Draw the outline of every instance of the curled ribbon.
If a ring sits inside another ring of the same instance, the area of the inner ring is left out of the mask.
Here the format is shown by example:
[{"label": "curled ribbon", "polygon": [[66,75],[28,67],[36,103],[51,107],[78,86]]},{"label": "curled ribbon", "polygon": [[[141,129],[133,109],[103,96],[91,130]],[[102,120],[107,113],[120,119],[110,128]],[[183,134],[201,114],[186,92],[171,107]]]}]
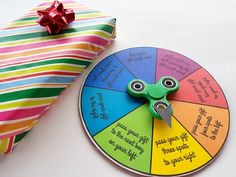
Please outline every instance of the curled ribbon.
[{"label": "curled ribbon", "polygon": [[75,20],[75,14],[72,9],[64,9],[64,8],[63,4],[56,0],[55,0],[52,5],[44,10],[38,10],[37,12],[40,17],[39,18],[37,22],[38,23],[42,26],[46,28],[50,35],[51,34],[57,34],[66,26],[70,23]]}]

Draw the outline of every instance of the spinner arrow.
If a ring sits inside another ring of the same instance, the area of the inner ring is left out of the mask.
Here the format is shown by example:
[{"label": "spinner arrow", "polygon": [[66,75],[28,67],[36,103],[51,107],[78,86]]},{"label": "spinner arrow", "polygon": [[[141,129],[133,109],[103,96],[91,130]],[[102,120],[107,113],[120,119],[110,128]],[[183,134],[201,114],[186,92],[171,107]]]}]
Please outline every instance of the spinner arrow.
[{"label": "spinner arrow", "polygon": [[[207,71],[194,61],[178,53],[162,49],[150,47],[138,47],[124,50],[111,55],[100,61],[91,71],[85,79],[79,99],[79,109],[83,124],[89,137],[99,150],[111,160],[120,166],[126,169],[139,174],[151,176],[183,176],[198,171],[210,163],[218,154],[222,148],[227,136],[229,128],[229,111],[226,99],[219,85]],[[155,106],[155,102],[162,103],[163,106]]]}]

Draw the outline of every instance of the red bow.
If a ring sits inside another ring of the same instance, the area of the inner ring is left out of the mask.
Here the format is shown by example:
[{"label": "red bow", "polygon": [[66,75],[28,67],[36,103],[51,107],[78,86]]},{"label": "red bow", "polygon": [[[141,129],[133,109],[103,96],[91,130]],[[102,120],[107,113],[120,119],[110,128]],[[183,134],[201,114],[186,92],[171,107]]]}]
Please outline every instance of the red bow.
[{"label": "red bow", "polygon": [[58,34],[62,29],[63,28],[70,23],[75,20],[75,14],[72,9],[64,9],[63,4],[56,0],[55,0],[51,6],[51,7],[48,8],[44,10],[38,10],[37,12],[40,17],[38,21],[36,22],[38,23],[42,26],[44,26],[50,34]]}]

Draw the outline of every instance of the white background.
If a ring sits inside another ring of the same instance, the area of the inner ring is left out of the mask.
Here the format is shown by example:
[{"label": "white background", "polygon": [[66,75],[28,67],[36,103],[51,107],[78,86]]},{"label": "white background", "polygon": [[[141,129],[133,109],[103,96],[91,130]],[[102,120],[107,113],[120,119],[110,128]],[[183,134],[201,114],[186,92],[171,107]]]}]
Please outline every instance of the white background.
[{"label": "white background", "polygon": [[[102,56],[105,56],[114,52],[128,47],[139,46],[155,46],[179,52],[193,59],[209,71],[215,78],[222,87],[228,100],[231,113],[231,126],[229,136],[220,156],[211,164],[200,172],[191,176],[198,177],[202,176],[213,177],[231,176],[235,175],[236,165],[236,122],[235,120],[236,94],[236,0],[144,0],[109,0],[82,0],[80,1],[117,18],[117,38],[114,42]],[[128,172],[113,164],[99,153],[87,137],[81,123],[77,110],[78,94],[80,86],[80,78],[64,93],[52,108],[41,120],[37,126],[28,135],[16,148],[11,154],[0,157],[0,177],[109,177],[133,177],[138,175]],[[8,23],[22,15],[30,9],[43,1],[38,0],[8,0],[0,2],[0,27],[4,27]]]}]

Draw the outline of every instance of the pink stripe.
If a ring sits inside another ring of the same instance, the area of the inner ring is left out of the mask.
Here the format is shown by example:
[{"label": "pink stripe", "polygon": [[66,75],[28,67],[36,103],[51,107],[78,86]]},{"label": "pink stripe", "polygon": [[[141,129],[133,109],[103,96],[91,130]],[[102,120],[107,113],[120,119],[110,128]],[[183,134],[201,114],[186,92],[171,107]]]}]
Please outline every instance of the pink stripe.
[{"label": "pink stripe", "polygon": [[0,112],[0,121],[15,120],[21,119],[24,118],[33,116],[41,114],[45,111],[48,106],[43,106],[35,108],[22,109],[12,110],[10,111]]},{"label": "pink stripe", "polygon": [[[85,6],[82,6],[80,7],[73,8],[73,11],[76,13],[80,11],[83,11],[94,10],[90,8]],[[31,11],[29,12],[22,17],[38,16],[37,11]]]},{"label": "pink stripe", "polygon": [[[91,10],[90,8],[81,4],[79,4],[73,1],[59,1],[62,2],[65,6],[63,7],[68,8],[67,5],[68,4],[73,4],[80,5],[83,7],[79,7],[73,8],[73,11],[76,12],[80,10]],[[24,17],[28,17],[33,15],[34,17],[35,15],[38,16],[37,13],[37,11],[34,11],[30,10],[32,11],[28,13],[23,16]],[[44,2],[46,3],[43,3],[36,7],[48,6],[48,7],[53,3],[48,2]]]},{"label": "pink stripe", "polygon": [[[73,8],[73,10],[75,13],[80,12],[91,11],[95,9],[90,9],[92,8],[81,6],[83,7],[79,7]],[[27,17],[38,17],[37,11],[32,11],[28,13],[23,16],[24,18]]]},{"label": "pink stripe", "polygon": [[28,44],[15,46],[13,47],[8,47],[2,48],[0,49],[0,53],[4,53],[13,52],[30,49],[33,49],[42,47],[53,46],[63,44],[69,44],[75,42],[88,42],[96,44],[102,46],[106,46],[108,42],[108,41],[99,37],[95,36],[81,36],[79,37],[75,37],[59,39],[55,40],[55,39],[50,41],[35,43]]},{"label": "pink stripe", "polygon": [[0,64],[1,68],[5,66],[11,65],[13,64],[15,65],[21,63],[25,63],[31,61],[39,61],[45,59],[55,58],[62,57],[74,57],[72,58],[91,60],[97,55],[95,54],[90,53],[83,51],[79,50],[69,50],[65,51],[53,52],[41,54],[30,56],[13,59],[5,60],[0,60]]},{"label": "pink stripe", "polygon": [[[41,4],[36,7],[45,6],[49,6],[54,2],[45,2]],[[74,1],[68,1],[70,0],[66,1],[60,1],[62,0],[58,1],[64,4],[76,3],[75,4],[77,3]]]},{"label": "pink stripe", "polygon": [[[94,10],[88,7],[82,6],[80,7],[73,8],[73,11],[76,13],[80,11],[83,11]],[[37,11],[33,11],[29,12],[22,17],[27,17],[32,15],[36,16],[34,15],[38,16]]]},{"label": "pink stripe", "polygon": [[[11,27],[4,28],[4,30],[17,29],[18,28],[29,27],[36,26],[39,24],[35,23],[34,24],[26,25],[19,26]],[[85,18],[81,19],[77,19],[74,21],[80,21],[94,19],[92,20],[96,19],[105,18],[110,17],[108,16],[103,15],[105,16],[93,17]]]}]

